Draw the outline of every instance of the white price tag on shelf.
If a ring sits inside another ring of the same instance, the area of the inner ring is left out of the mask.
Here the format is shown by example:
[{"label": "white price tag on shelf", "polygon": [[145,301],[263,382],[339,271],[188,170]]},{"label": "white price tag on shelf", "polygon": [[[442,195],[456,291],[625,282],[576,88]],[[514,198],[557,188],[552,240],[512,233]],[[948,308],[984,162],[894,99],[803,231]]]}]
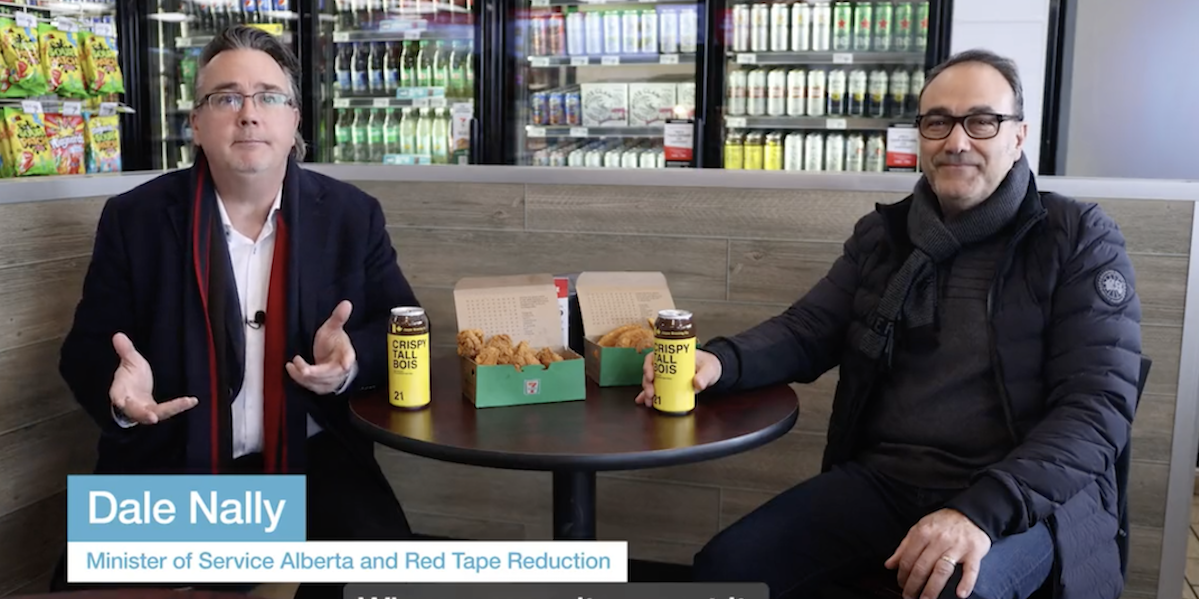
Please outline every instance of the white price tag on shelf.
[{"label": "white price tag on shelf", "polygon": [[833,130],[843,130],[847,129],[847,120],[838,118],[831,118],[826,120],[826,129]]},{"label": "white price tag on shelf", "polygon": [[417,40],[421,39],[422,31],[413,29],[415,30],[408,30],[404,32],[404,38],[407,40]]},{"label": "white price tag on shelf", "polygon": [[852,53],[833,53],[833,64],[854,64],[854,57]]},{"label": "white price tag on shelf", "polygon": [[64,101],[61,110],[63,115],[68,116],[78,116],[82,115],[82,103],[75,101]]},{"label": "white price tag on shelf", "polygon": [[37,27],[37,23],[36,19],[32,14],[25,12],[18,12],[14,14],[16,25],[23,27]]},{"label": "white price tag on shelf", "polygon": [[601,64],[606,65],[620,65],[620,56],[603,56],[601,60]]},{"label": "white price tag on shelf", "polygon": [[570,130],[570,137],[588,137],[589,133],[588,128],[584,127],[572,127]]},{"label": "white price tag on shelf", "polygon": [[603,4],[608,0],[585,0],[583,1],[589,4]]},{"label": "white price tag on shelf", "polygon": [[99,114],[102,116],[108,116],[115,115],[117,111],[117,103],[111,102],[102,102],[99,107]]},{"label": "white price tag on shelf", "polygon": [[743,128],[747,126],[746,118],[742,117],[728,117],[726,120],[726,126],[730,128]]},{"label": "white price tag on shelf", "polygon": [[108,23],[96,23],[93,27],[94,34],[104,37],[111,37],[115,35],[115,32],[112,24]]},{"label": "white price tag on shelf", "polygon": [[754,54],[741,53],[736,55],[736,62],[739,64],[756,64],[756,55]]},{"label": "white price tag on shelf", "polygon": [[77,32],[79,31],[79,24],[73,19],[59,16],[52,19],[52,25],[59,30],[70,33]]},{"label": "white price tag on shelf", "polygon": [[433,97],[429,99],[429,106],[435,108],[439,108],[447,106],[447,99],[444,97]]},{"label": "white price tag on shelf", "polygon": [[660,64],[679,64],[679,54],[664,54],[660,56]]},{"label": "white price tag on shelf", "polygon": [[533,67],[546,67],[550,66],[550,61],[548,57],[530,57],[530,62]]},{"label": "white price tag on shelf", "polygon": [[349,33],[344,31],[339,32],[333,32],[333,41],[336,43],[344,43],[349,41]]},{"label": "white price tag on shelf", "polygon": [[372,103],[374,108],[387,108],[390,104],[390,98],[374,98]]},{"label": "white price tag on shelf", "polygon": [[549,7],[550,5],[549,0],[531,0],[531,7]]},{"label": "white price tag on shelf", "polygon": [[420,108],[429,107],[429,97],[422,97],[420,98],[414,98],[412,102],[412,107]]},{"label": "white price tag on shelf", "polygon": [[529,126],[527,129],[527,133],[529,137],[534,138],[544,138],[546,135],[546,131],[544,127]]},{"label": "white price tag on shelf", "polygon": [[334,100],[334,108],[349,108],[350,104],[349,99],[345,98],[339,98]]},{"label": "white price tag on shelf", "polygon": [[585,56],[583,57],[572,57],[570,62],[571,66],[586,66],[590,64],[590,58]]},{"label": "white price tag on shelf", "polygon": [[43,108],[41,102],[36,100],[23,100],[21,103],[23,111],[28,114],[38,114],[43,112]]}]

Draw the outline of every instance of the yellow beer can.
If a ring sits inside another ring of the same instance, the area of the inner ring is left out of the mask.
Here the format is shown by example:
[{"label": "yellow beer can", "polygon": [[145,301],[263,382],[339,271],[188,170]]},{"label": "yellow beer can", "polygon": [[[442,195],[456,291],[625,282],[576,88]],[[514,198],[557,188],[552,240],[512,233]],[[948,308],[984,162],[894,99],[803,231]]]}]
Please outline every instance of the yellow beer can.
[{"label": "yellow beer can", "polygon": [[660,310],[654,326],[654,389],[653,406],[661,412],[671,414],[688,414],[695,408],[696,395],[693,383],[696,366],[696,334],[691,311],[673,310]]},{"label": "yellow beer can", "polygon": [[422,408],[430,402],[429,323],[424,309],[419,307],[398,307],[391,310],[388,335],[389,371],[389,402],[395,407],[413,409]]}]

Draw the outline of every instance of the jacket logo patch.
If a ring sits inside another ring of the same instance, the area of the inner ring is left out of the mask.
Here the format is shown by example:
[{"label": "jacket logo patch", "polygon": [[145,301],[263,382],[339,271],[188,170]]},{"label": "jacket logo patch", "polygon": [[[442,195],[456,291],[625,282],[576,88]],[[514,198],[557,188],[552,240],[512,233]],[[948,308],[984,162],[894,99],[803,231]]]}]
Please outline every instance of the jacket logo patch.
[{"label": "jacket logo patch", "polygon": [[1096,287],[1099,294],[1104,301],[1110,305],[1117,306],[1123,303],[1127,298],[1129,294],[1128,284],[1124,276],[1119,272],[1115,270],[1105,270],[1096,277]]}]

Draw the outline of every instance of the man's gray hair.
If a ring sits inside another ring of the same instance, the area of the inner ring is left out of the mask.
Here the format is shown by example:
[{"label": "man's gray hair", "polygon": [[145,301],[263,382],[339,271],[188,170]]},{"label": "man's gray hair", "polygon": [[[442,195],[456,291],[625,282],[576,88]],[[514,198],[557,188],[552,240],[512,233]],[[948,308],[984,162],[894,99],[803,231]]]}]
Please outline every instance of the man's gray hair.
[{"label": "man's gray hair", "polygon": [[[289,81],[293,102],[300,103],[298,75],[300,71],[300,63],[290,49],[274,36],[260,29],[244,25],[234,25],[225,29],[204,47],[198,60],[197,74],[220,53],[233,50],[257,50],[268,54],[279,66]],[[306,153],[306,144],[301,133],[297,130],[294,135],[294,142],[291,154],[298,161],[302,160]],[[194,97],[199,97],[199,76],[197,76]]]},{"label": "man's gray hair", "polygon": [[1003,76],[1010,86],[1014,94],[1014,103],[1015,115],[1023,121],[1024,115],[1024,100],[1022,86],[1017,66],[1013,60],[998,55],[990,51],[981,49],[972,49],[955,54],[929,71],[924,86],[920,94],[921,99],[929,84],[940,74],[949,68],[964,63],[980,63],[988,65],[995,69]]}]

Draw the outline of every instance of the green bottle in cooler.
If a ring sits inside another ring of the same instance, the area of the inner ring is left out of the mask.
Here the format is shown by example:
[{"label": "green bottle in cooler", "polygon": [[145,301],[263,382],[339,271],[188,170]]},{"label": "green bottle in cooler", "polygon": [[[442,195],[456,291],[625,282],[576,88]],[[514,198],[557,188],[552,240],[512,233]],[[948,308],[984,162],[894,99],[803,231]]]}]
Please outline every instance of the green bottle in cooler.
[{"label": "green bottle in cooler", "polygon": [[394,108],[387,108],[384,123],[384,154],[389,155],[400,154],[400,124],[396,117]]},{"label": "green bottle in cooler", "polygon": [[355,162],[369,162],[369,148],[368,127],[366,111],[362,109],[358,109],[354,111],[354,118],[351,128],[351,146],[353,149],[353,155],[352,160]]},{"label": "green bottle in cooler", "polygon": [[335,127],[335,138],[334,163],[344,163],[353,161],[352,129],[353,125],[350,110],[339,110]]},{"label": "green bottle in cooler", "polygon": [[432,142],[431,138],[432,128],[432,121],[427,107],[421,107],[419,113],[419,117],[416,124],[416,130],[415,153],[423,157],[430,157],[432,153]]},{"label": "green bottle in cooler", "polygon": [[371,114],[368,126],[368,137],[370,150],[369,157],[369,161],[373,163],[382,163],[384,154],[384,128],[382,111],[378,109],[370,110]]},{"label": "green bottle in cooler", "polygon": [[416,115],[412,107],[404,107],[402,111],[400,125],[400,154],[410,156],[416,153]]},{"label": "green bottle in cooler", "polygon": [[431,144],[432,162],[435,164],[449,164],[449,144],[450,146],[449,122],[444,108],[436,108],[431,129]]}]

